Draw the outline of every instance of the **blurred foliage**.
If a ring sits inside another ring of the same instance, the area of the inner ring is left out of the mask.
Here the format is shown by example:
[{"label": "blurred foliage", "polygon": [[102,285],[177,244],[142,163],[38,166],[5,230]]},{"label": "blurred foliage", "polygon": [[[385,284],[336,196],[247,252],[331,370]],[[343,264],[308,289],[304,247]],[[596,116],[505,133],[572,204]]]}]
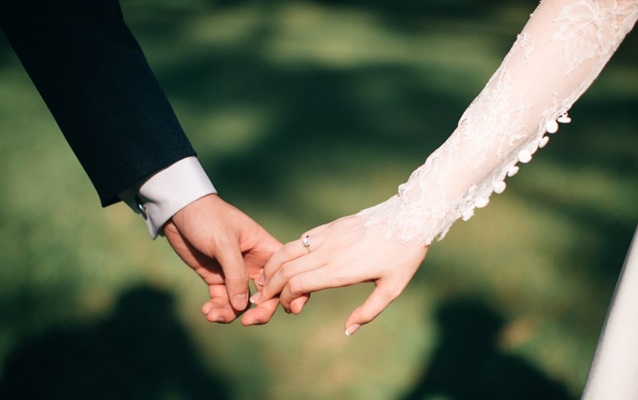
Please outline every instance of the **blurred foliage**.
[{"label": "blurred foliage", "polygon": [[[423,267],[405,293],[384,314],[351,339],[343,336],[343,320],[371,291],[367,285],[316,294],[300,317],[279,313],[268,326],[249,328],[211,325],[198,313],[206,291],[163,241],[150,242],[142,223],[122,204],[101,210],[95,193],[54,122],[3,37],[0,41],[0,170],[0,394],[1,398],[48,398],[225,399],[467,399],[576,398],[581,392],[610,297],[638,218],[638,118],[638,50],[635,33],[629,36],[601,77],[571,111],[573,119],[497,197],[470,222],[455,225],[444,241],[433,246]],[[452,132],[459,117],[497,67],[537,2],[456,0],[284,1],[124,0],[124,13],[222,196],[254,217],[283,241],[292,240],[308,228],[382,201]]]}]

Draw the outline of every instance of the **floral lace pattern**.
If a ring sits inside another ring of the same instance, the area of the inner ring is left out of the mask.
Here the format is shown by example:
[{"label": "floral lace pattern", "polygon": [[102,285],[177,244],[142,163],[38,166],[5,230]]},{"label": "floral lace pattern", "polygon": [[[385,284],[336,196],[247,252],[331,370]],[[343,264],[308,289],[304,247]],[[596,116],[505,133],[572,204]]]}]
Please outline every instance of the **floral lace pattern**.
[{"label": "floral lace pattern", "polygon": [[559,26],[554,38],[570,44],[564,48],[569,70],[573,70],[585,60],[590,59],[615,50],[615,39],[619,35],[624,36],[627,32],[623,28],[631,27],[623,23],[624,18],[618,18],[624,15],[631,15],[632,9],[636,7],[635,2],[627,1],[619,2],[610,8],[597,1],[588,0],[571,3],[564,7],[555,20]]},{"label": "floral lace pattern", "polygon": [[486,207],[493,192],[500,193],[506,189],[505,177],[515,175],[519,168],[516,164],[529,162],[536,151],[546,145],[549,138],[546,133],[555,133],[560,123],[571,122],[567,112],[576,100],[593,82],[638,18],[638,0],[544,0],[537,8],[501,65],[482,91],[461,117],[457,128],[444,144],[431,154],[423,165],[413,172],[408,181],[400,186],[398,193],[387,201],[358,213],[366,225],[384,229],[387,237],[400,242],[415,242],[426,246],[436,239],[442,239],[457,219],[469,220],[477,208]]}]

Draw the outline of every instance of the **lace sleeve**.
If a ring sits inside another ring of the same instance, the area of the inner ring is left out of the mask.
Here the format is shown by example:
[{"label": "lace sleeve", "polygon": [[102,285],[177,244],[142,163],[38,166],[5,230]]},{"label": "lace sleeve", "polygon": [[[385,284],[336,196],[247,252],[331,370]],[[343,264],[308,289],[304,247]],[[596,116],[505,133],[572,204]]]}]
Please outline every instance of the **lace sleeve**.
[{"label": "lace sleeve", "polygon": [[475,209],[486,206],[492,193],[502,193],[506,188],[505,178],[513,176],[519,170],[517,164],[529,162],[536,150],[547,143],[549,134],[558,131],[558,123],[570,122],[567,112],[575,101],[592,83],[638,18],[638,0],[544,0],[534,12],[501,65],[482,91],[463,114],[457,128],[444,144],[433,153],[399,188],[398,194],[383,203],[360,212],[367,226],[375,226],[384,229],[387,237],[402,242],[414,242],[425,245],[442,238],[457,219],[469,220]]}]

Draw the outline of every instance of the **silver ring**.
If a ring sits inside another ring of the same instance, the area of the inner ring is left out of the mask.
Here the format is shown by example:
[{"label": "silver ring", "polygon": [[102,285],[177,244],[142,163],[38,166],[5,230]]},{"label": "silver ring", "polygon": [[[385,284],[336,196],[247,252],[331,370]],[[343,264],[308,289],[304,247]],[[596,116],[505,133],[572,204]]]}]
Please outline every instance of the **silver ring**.
[{"label": "silver ring", "polygon": [[302,246],[309,250],[310,252],[310,244],[311,246],[309,235],[305,235],[302,239]]}]

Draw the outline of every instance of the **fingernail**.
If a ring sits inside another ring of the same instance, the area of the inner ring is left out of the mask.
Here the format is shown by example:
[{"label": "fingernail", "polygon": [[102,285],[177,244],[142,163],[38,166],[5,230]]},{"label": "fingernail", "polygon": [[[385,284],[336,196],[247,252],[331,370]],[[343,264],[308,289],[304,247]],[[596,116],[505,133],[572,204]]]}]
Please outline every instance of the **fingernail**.
[{"label": "fingernail", "polygon": [[257,284],[261,286],[263,286],[265,283],[265,276],[262,274],[260,278],[258,279]]},{"label": "fingernail", "polygon": [[247,305],[247,298],[248,298],[247,294],[240,294],[234,296],[232,302],[233,307],[237,309],[238,310],[243,310]]},{"label": "fingernail", "polygon": [[256,304],[257,300],[258,302],[261,296],[261,292],[257,292],[257,293],[250,297],[250,301],[252,304]]},{"label": "fingernail", "polygon": [[351,336],[362,326],[359,324],[353,324],[346,329],[345,334],[347,336]]}]

